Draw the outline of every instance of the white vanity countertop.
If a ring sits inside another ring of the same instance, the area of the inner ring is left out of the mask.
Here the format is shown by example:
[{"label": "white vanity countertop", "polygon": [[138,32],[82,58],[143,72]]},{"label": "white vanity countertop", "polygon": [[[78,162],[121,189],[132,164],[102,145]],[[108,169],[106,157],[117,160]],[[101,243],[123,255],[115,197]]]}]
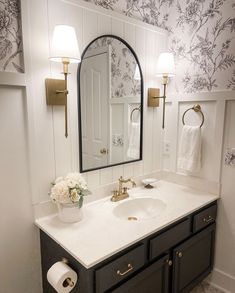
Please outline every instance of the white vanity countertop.
[{"label": "white vanity countertop", "polygon": [[84,205],[83,210],[84,216],[81,222],[69,224],[63,223],[58,219],[57,215],[53,215],[36,220],[36,225],[53,239],[85,267],[89,268],[120,251],[135,243],[149,235],[158,231],[178,220],[216,200],[220,196],[203,192],[187,187],[164,181],[158,181],[153,189],[147,189],[140,187],[129,190],[130,198],[125,200],[131,200],[132,198],[145,197],[156,198],[162,200],[166,205],[166,209],[159,215],[154,218],[140,221],[130,221],[117,218],[112,212],[115,207],[125,201],[113,202],[110,201],[110,196],[100,200]]}]

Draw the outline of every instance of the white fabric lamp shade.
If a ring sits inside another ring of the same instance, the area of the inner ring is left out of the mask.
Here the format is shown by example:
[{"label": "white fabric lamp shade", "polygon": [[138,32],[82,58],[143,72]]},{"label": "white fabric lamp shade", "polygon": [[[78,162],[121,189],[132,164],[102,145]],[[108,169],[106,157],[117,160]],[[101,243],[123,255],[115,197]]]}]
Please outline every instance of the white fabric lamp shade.
[{"label": "white fabric lamp shade", "polygon": [[63,58],[69,59],[70,64],[71,63],[79,63],[81,60],[80,52],[79,49],[76,34],[74,27],[66,25],[56,25],[54,29],[53,34],[51,48],[51,55],[50,60],[57,62],[62,62]]},{"label": "white fabric lamp shade", "polygon": [[157,66],[157,76],[166,76],[171,77],[175,75],[175,68],[174,57],[172,53],[168,53],[169,52],[165,53],[161,53],[158,59]]}]

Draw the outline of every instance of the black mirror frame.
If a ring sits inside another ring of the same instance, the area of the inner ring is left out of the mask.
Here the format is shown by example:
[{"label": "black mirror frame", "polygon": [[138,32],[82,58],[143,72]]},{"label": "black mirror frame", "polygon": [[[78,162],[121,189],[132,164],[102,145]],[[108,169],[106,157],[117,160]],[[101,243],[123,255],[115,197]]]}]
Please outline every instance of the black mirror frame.
[{"label": "black mirror frame", "polygon": [[[79,163],[80,173],[83,173],[97,170],[111,167],[130,163],[141,161],[143,157],[143,117],[144,97],[143,99],[144,88],[143,75],[139,60],[135,52],[132,48],[126,41],[119,37],[111,34],[106,34],[98,37],[91,41],[85,48],[81,56],[81,61],[78,66],[77,75],[78,95],[77,100],[78,98],[78,120],[79,142]],[[140,124],[140,155],[139,159],[137,159],[129,161],[125,161],[120,163],[112,164],[95,168],[88,169],[84,170],[83,168],[82,157],[82,133],[81,108],[80,87],[80,74],[82,61],[85,54],[89,46],[97,40],[104,37],[108,37],[116,39],[121,42],[131,51],[134,56],[139,67],[140,74],[141,80],[140,84],[141,88],[140,99],[141,97],[141,107],[140,111],[141,115]]]}]

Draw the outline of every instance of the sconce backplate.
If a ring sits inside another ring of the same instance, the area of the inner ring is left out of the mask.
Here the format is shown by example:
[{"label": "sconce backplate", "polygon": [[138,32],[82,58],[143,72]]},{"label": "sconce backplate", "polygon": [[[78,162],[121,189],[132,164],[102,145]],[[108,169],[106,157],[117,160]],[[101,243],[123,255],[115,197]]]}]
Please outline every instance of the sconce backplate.
[{"label": "sconce backplate", "polygon": [[46,90],[46,97],[47,105],[61,105],[65,106],[67,103],[67,96],[65,92],[63,92],[66,88],[66,84],[65,80],[57,79],[47,79],[45,80]]},{"label": "sconce backplate", "polygon": [[158,88],[149,88],[148,91],[148,107],[159,107],[159,98],[156,98],[160,96],[160,89]]}]

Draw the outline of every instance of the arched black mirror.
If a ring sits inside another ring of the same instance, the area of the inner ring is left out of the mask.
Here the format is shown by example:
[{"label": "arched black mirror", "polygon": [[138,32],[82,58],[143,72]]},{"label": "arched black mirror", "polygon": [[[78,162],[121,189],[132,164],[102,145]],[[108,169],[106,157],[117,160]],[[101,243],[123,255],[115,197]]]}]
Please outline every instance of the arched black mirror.
[{"label": "arched black mirror", "polygon": [[137,161],[142,159],[142,144],[143,112],[143,78],[141,68],[136,54],[127,42],[116,36],[110,35],[104,35],[95,39],[87,46],[82,55],[82,60],[78,69],[78,100],[79,134],[80,172],[84,172]]}]

